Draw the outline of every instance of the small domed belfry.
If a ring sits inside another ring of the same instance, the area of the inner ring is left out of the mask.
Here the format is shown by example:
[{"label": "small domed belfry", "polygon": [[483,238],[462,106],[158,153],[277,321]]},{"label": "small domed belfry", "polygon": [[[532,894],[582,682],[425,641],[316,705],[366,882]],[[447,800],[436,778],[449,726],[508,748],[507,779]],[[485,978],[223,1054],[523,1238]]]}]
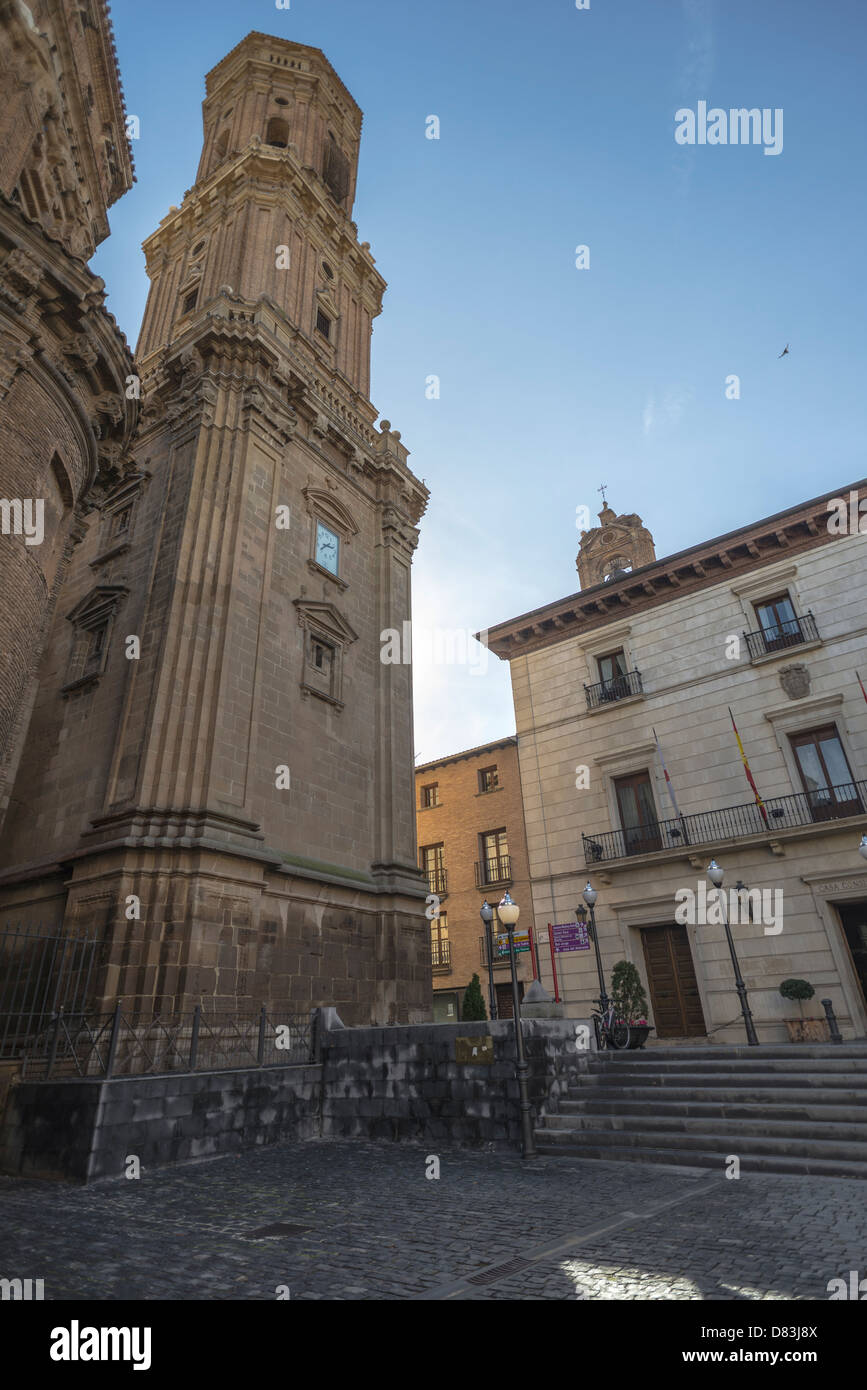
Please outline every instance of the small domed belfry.
[{"label": "small domed belfry", "polygon": [[652,535],[644,526],[641,518],[636,514],[618,515],[605,501],[599,515],[600,525],[582,532],[576,563],[582,590],[620,578],[623,574],[640,568],[656,559]]}]

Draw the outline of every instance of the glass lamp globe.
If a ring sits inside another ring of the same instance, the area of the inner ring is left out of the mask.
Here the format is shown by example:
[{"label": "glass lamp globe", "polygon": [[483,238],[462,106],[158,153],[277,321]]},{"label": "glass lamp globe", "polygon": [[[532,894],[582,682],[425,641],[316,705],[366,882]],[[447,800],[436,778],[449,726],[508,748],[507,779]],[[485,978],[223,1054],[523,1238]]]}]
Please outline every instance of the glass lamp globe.
[{"label": "glass lamp globe", "polygon": [[520,909],[518,905],[514,903],[508,891],[507,891],[498,906],[498,914],[501,921],[506,927],[513,926],[517,923],[520,913]]}]

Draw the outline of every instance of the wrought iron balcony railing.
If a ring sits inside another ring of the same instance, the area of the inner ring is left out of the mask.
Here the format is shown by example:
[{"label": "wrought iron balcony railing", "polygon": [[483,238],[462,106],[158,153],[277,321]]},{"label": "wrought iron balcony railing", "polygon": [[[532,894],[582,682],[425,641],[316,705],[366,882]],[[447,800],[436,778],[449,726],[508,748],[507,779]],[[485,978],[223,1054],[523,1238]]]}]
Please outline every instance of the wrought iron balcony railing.
[{"label": "wrought iron balcony railing", "polygon": [[451,970],[450,951],[450,941],[443,939],[431,939],[431,959],[433,970],[446,972]]},{"label": "wrought iron balcony railing", "polygon": [[430,892],[442,896],[446,895],[448,891],[448,877],[447,870],[443,867],[439,867],[425,870]]},{"label": "wrought iron balcony railing", "polygon": [[754,632],[744,634],[751,660],[809,642],[818,640],[818,633],[815,620],[811,611],[806,614]]},{"label": "wrought iron balcony railing", "polygon": [[697,845],[736,840],[753,835],[807,826],[835,819],[864,814],[867,803],[867,782],[860,781],[765,801],[766,820],[756,802],[646,824],[638,827],[582,836],[586,865],[621,859],[636,855]]},{"label": "wrought iron balcony railing", "polygon": [[593,709],[625,698],[643,693],[641,676],[637,669],[590,686],[584,685],[588,709]]},{"label": "wrought iron balcony railing", "polygon": [[496,885],[504,885],[512,882],[510,855],[507,854],[475,862],[475,881],[478,888]]}]

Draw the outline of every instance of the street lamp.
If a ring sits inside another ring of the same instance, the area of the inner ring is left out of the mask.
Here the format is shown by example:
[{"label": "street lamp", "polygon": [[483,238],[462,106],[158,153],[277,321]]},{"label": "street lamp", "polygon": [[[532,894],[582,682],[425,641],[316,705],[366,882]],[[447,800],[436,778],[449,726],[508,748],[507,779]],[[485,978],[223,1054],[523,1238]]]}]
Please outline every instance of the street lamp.
[{"label": "street lamp", "polygon": [[520,909],[513,901],[507,890],[498,907],[499,920],[507,927],[509,942],[517,1065],[521,1118],[522,1154],[524,1159],[533,1159],[537,1157],[530,1114],[532,1109],[528,1091],[528,1066],[525,1053],[521,1019],[514,939],[514,929],[520,914]]},{"label": "street lamp", "polygon": [[598,897],[589,880],[582,895],[586,907],[579,907],[575,909],[577,922],[585,923],[588,907],[590,914],[590,933],[594,943],[600,991],[600,1003],[603,1016],[607,1013],[609,1001],[605,986],[605,982],[597,931],[594,907]]},{"label": "street lamp", "polygon": [[485,899],[480,910],[480,916],[484,924],[488,973],[490,1009],[490,1017],[494,1021],[497,1017],[493,972],[493,953],[492,946],[491,925],[494,915],[493,910]]},{"label": "street lamp", "polygon": [[859,851],[862,857],[867,861],[867,834],[864,834],[859,845]]},{"label": "street lamp", "polygon": [[735,976],[735,987],[739,997],[749,1045],[759,1045],[749,1004],[746,987],[742,977],[731,931],[722,886],[725,872],[713,859],[707,869],[707,874],[713,885],[719,890],[718,899],[721,907],[726,936]]}]

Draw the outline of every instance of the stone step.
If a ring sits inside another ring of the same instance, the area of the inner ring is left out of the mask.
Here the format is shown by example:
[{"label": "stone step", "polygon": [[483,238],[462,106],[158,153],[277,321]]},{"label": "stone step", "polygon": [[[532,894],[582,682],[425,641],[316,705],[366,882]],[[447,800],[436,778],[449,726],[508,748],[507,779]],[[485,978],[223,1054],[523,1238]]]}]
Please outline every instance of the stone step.
[{"label": "stone step", "polygon": [[602,1144],[612,1149],[625,1149],[646,1146],[685,1153],[695,1150],[706,1152],[717,1151],[718,1159],[733,1151],[740,1157],[745,1154],[824,1160],[838,1159],[862,1165],[867,1175],[867,1143],[811,1138],[807,1140],[767,1136],[742,1136],[747,1142],[739,1143],[737,1134],[719,1135],[702,1131],[674,1132],[655,1130],[651,1133],[612,1129],[550,1129],[544,1127],[545,1142],[556,1145]]},{"label": "stone step", "polygon": [[854,1075],[850,1072],[808,1072],[804,1071],[736,1070],[730,1069],[707,1072],[688,1070],[642,1070],[634,1068],[619,1068],[615,1070],[592,1070],[585,1074],[580,1083],[571,1082],[568,1088],[571,1092],[580,1086],[633,1087],[638,1085],[648,1087],[688,1086],[694,1091],[712,1087],[760,1086],[767,1088],[805,1087],[867,1089],[867,1076]]},{"label": "stone step", "polygon": [[780,1074],[829,1075],[842,1074],[863,1076],[867,1081],[867,1058],[859,1059],[834,1056],[815,1058],[784,1057],[780,1058],[768,1057],[763,1054],[740,1058],[721,1057],[707,1060],[699,1058],[661,1060],[657,1058],[627,1051],[606,1056],[592,1056],[589,1064],[592,1072],[617,1074],[628,1071],[652,1074],[659,1073],[671,1074],[686,1073],[708,1075],[723,1071],[742,1073],[757,1071],[766,1071]]},{"label": "stone step", "polygon": [[[579,1115],[571,1113],[546,1116],[544,1127],[560,1131],[614,1131],[631,1134],[640,1139],[661,1132],[676,1134],[695,1134],[721,1137],[732,1146],[753,1138],[805,1144],[831,1142],[847,1145],[854,1158],[861,1150],[867,1159],[867,1116],[859,1125],[840,1121],[827,1121],[780,1119],[770,1115],[743,1118],[717,1114],[687,1115],[680,1113],[654,1114],[639,1117],[589,1112]],[[757,1147],[750,1141],[749,1148]]]},{"label": "stone step", "polygon": [[[628,1149],[610,1146],[603,1142],[577,1142],[570,1138],[562,1142],[552,1142],[549,1131],[536,1131],[537,1150],[542,1156],[573,1157],[591,1161],[620,1162],[626,1161],[650,1164],[695,1167],[723,1171],[724,1163],[719,1151],[694,1149],[685,1152],[639,1145]],[[780,1155],[766,1155],[740,1152],[741,1174],[764,1173],[787,1175],[805,1175],[867,1179],[867,1165],[842,1159],[793,1158]]]},{"label": "stone step", "polygon": [[756,1048],[746,1044],[691,1046],[666,1046],[660,1042],[651,1048],[593,1053],[595,1059],[617,1063],[620,1059],[650,1060],[655,1063],[671,1060],[675,1061],[688,1060],[693,1057],[705,1061],[724,1059],[778,1058],[807,1059],[828,1057],[847,1058],[867,1064],[867,1042],[852,1042],[840,1044],[761,1044]]},{"label": "stone step", "polygon": [[642,1117],[647,1115],[668,1114],[699,1117],[703,1115],[735,1120],[770,1119],[782,1121],[810,1121],[814,1123],[840,1122],[867,1126],[867,1096],[861,1104],[842,1105],[816,1098],[801,1105],[790,1104],[788,1094],[785,1103],[774,1103],[772,1098],[761,1102],[737,1101],[725,1102],[688,1099],[677,1101],[659,1097],[624,1100],[619,1093],[616,1097],[608,1100],[593,1098],[577,1100],[569,1099],[561,1101],[559,1113],[563,1115],[614,1115]]},{"label": "stone step", "polygon": [[780,1087],[774,1084],[757,1085],[753,1079],[746,1082],[706,1087],[678,1085],[650,1086],[642,1084],[569,1086],[562,1104],[579,1101],[612,1102],[642,1101],[655,1106],[666,1103],[688,1103],[703,1095],[711,1104],[739,1103],[762,1104],[771,1109],[777,1104],[794,1105],[867,1105],[867,1090],[839,1087],[827,1088],[794,1085]]}]

